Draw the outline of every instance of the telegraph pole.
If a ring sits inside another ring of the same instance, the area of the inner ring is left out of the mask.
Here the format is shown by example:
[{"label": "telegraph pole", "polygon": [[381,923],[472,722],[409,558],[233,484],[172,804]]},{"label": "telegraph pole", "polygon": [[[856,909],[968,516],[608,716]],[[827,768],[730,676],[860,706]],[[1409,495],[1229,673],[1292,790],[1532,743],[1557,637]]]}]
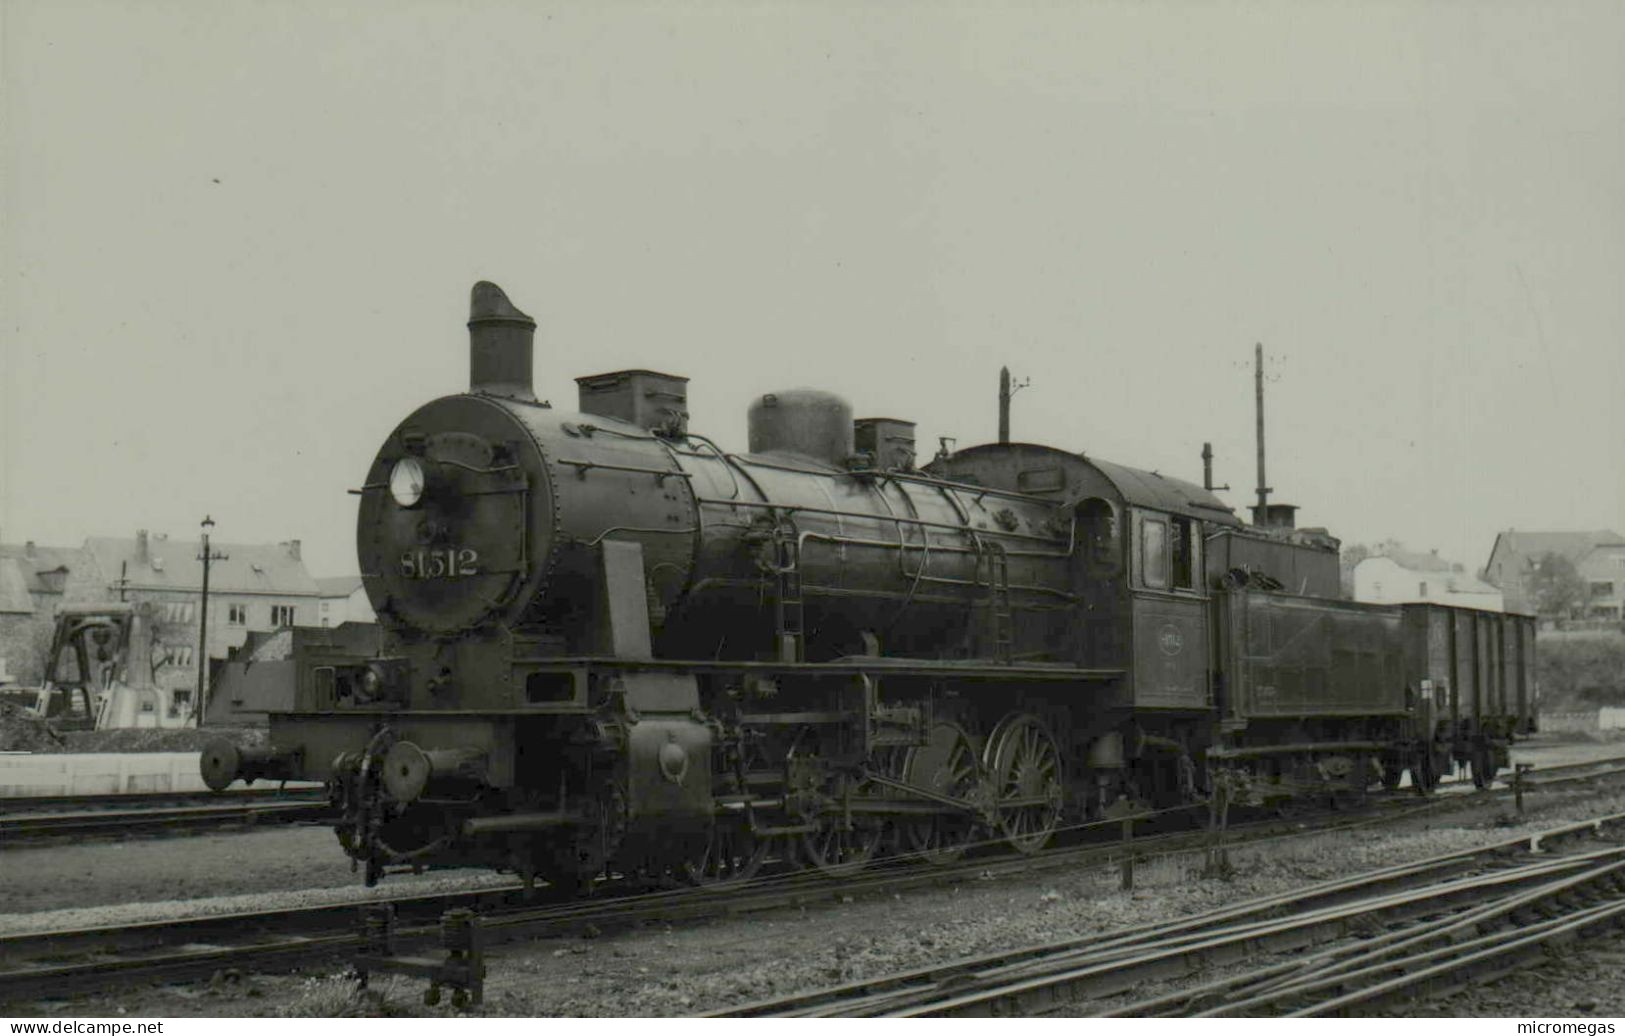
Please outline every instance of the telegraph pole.
[{"label": "telegraph pole", "polygon": [[1257,458],[1257,502],[1254,515],[1254,525],[1266,525],[1267,509],[1267,500],[1270,490],[1267,485],[1265,466],[1264,376],[1263,367],[1262,346],[1259,342],[1255,347],[1255,379]]},{"label": "telegraph pole", "polygon": [[999,386],[999,410],[998,442],[1003,443],[1009,443],[1009,425],[1011,392],[1011,380],[1009,367],[1001,367]]},{"label": "telegraph pole", "polygon": [[207,704],[206,698],[208,669],[207,642],[207,622],[210,566],[212,561],[228,559],[228,555],[211,551],[209,541],[210,531],[215,524],[207,514],[201,525],[201,549],[198,558],[202,564],[197,702],[196,711],[198,726],[202,726]]},{"label": "telegraph pole", "polygon": [[1009,367],[1001,367],[999,387],[998,428],[998,442],[1007,444],[1010,440],[1010,418],[1011,400],[1015,392],[1030,384],[1030,378],[1017,383],[1013,383]]}]

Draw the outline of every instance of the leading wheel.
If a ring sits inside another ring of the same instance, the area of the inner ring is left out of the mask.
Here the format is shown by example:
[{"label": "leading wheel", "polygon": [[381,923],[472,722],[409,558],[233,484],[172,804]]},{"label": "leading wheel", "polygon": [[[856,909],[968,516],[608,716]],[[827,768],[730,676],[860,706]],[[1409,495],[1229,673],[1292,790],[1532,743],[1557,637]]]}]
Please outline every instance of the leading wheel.
[{"label": "leading wheel", "polygon": [[769,839],[758,838],[742,825],[731,823],[718,823],[713,826],[705,847],[700,856],[683,864],[682,872],[685,879],[693,885],[708,885],[744,881],[754,877],[765,860],[769,845]]},{"label": "leading wheel", "polygon": [[1038,852],[1050,840],[1058,826],[1062,809],[1062,771],[1059,749],[1053,736],[1036,716],[1023,714],[1008,716],[1000,722],[989,739],[984,759],[993,782],[998,830],[1016,851],[1028,854]]},{"label": "leading wheel", "polygon": [[[968,801],[976,795],[980,781],[980,767],[968,735],[956,723],[940,722],[932,725],[925,744],[909,749],[901,767],[901,778],[905,783],[947,797]],[[976,832],[976,820],[970,813],[940,813],[932,816],[898,821],[899,847],[905,853],[929,863],[940,865],[951,864],[962,856],[973,840]]]}]

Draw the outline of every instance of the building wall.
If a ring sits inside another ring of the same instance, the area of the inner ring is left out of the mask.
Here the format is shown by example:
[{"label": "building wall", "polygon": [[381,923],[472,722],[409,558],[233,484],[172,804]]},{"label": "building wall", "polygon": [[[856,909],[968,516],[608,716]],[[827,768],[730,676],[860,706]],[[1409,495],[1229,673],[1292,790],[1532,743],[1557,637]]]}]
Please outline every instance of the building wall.
[{"label": "building wall", "polygon": [[[231,593],[211,591],[209,595],[207,649],[210,659],[227,659],[245,643],[250,630],[268,631],[290,625],[313,625],[317,622],[318,600],[312,596]],[[155,679],[161,687],[195,687],[197,683],[201,593],[197,591],[175,590],[156,591],[133,587],[127,594],[128,600],[153,602],[160,605],[154,640]]]},{"label": "building wall", "polygon": [[1543,712],[1538,715],[1537,722],[1538,729],[1543,733],[1596,733],[1600,728],[1600,710],[1598,711],[1554,713]]},{"label": "building wall", "polygon": [[1625,547],[1611,546],[1598,546],[1587,554],[1576,567],[1579,575],[1586,583],[1588,592],[1584,617],[1593,619],[1618,620],[1625,618]]},{"label": "building wall", "polygon": [[1525,591],[1524,585],[1528,559],[1521,554],[1498,548],[1485,571],[1486,578],[1501,589],[1506,610],[1523,613],[1533,613],[1533,607]]},{"label": "building wall", "polygon": [[[198,682],[201,591],[195,587],[155,588],[135,582],[121,589],[118,585],[122,572],[102,572],[88,550],[89,562],[79,590],[84,599],[143,601],[155,603],[159,610],[153,635],[154,680],[163,688],[195,688]],[[317,622],[318,599],[314,592],[299,594],[219,590],[212,587],[209,594],[207,650],[210,659],[225,660],[244,643],[250,630],[270,631],[281,625],[305,625]],[[240,620],[233,608],[242,608]],[[277,622],[279,618],[291,618],[291,622]]]},{"label": "building wall", "polygon": [[43,679],[45,665],[57,613],[61,605],[101,599],[94,580],[87,575],[91,565],[88,555],[80,549],[50,547],[43,551],[49,555],[36,558],[12,553],[21,569],[38,571],[40,566],[65,565],[69,571],[58,592],[30,592],[34,609],[32,613],[0,614],[0,658],[7,660],[4,668],[17,685],[38,685]]},{"label": "building wall", "polygon": [[0,615],[0,660],[5,661],[0,667],[0,678],[7,677],[20,684],[37,684],[40,678],[43,650],[36,642],[42,628],[48,632],[49,626],[42,626],[35,614],[7,613]]},{"label": "building wall", "polygon": [[376,617],[363,586],[358,588],[346,597],[324,597],[320,599],[319,619],[317,625],[324,627],[335,627],[345,622],[376,622]]}]

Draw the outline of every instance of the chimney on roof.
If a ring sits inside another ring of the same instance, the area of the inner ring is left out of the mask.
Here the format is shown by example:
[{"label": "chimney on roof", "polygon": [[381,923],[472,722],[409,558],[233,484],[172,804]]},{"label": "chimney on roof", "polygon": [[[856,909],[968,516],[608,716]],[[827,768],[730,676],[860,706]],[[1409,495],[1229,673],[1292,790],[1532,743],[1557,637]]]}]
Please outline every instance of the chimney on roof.
[{"label": "chimney on roof", "polygon": [[144,565],[148,564],[150,559],[149,538],[148,529],[138,529],[136,533],[136,564]]},{"label": "chimney on roof", "polygon": [[36,546],[35,541],[29,540],[25,542],[25,556],[31,559],[36,556]]},{"label": "chimney on roof", "polygon": [[302,545],[300,539],[291,539],[287,544],[289,554],[293,561],[302,561],[301,553]]}]

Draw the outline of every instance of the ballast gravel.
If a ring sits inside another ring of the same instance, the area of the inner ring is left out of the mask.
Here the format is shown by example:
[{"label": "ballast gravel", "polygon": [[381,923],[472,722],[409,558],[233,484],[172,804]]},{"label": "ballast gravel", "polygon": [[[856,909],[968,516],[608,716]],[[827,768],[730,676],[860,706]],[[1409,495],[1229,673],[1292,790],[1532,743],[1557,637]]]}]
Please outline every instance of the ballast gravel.
[{"label": "ballast gravel", "polygon": [[[663,1016],[696,1014],[771,996],[1017,947],[1184,916],[1243,900],[1446,851],[1497,842],[1602,812],[1625,811],[1625,793],[1575,791],[1532,794],[1527,818],[1509,818],[1510,803],[1500,798],[1463,811],[1231,849],[1236,875],[1228,880],[1202,879],[1200,853],[1141,862],[1133,892],[1122,891],[1116,868],[969,880],[947,887],[856,898],[834,895],[825,905],[722,918],[706,923],[657,926],[492,948],[485,1003],[473,1013],[496,1016]],[[289,975],[221,973],[212,982],[153,987],[37,1007],[42,1011],[157,1016],[327,1016],[356,1014],[447,1015],[449,1006],[424,1007],[419,980],[375,979],[373,998],[361,999],[336,963],[317,971]],[[1530,1001],[1516,1010],[1498,999],[1451,1001],[1415,1013],[1562,1015],[1577,1009],[1573,984],[1530,984]],[[1625,953],[1625,942],[1598,942],[1579,953]]]}]

